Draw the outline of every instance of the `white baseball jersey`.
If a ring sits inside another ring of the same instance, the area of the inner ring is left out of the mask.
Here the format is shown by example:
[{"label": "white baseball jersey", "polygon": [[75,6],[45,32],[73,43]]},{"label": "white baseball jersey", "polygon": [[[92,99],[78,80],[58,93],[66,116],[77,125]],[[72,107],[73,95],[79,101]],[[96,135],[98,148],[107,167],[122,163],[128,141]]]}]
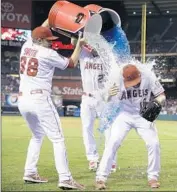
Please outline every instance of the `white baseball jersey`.
[{"label": "white baseball jersey", "polygon": [[86,49],[88,48],[83,48],[81,52],[80,59],[80,66],[82,81],[83,91],[87,93],[92,93],[96,90],[100,88],[102,88],[103,85],[102,84],[104,76],[102,67],[102,63],[100,57],[95,57]]},{"label": "white baseball jersey", "polygon": [[59,68],[63,70],[67,67],[69,63],[69,59],[64,57],[60,55],[55,51],[49,48],[46,48],[42,46],[37,45],[32,42],[32,39],[30,39],[26,41],[22,47],[21,51],[20,60],[20,86],[19,91],[24,92],[28,92],[32,90],[39,89],[44,89],[50,92],[51,90],[52,83],[52,79],[54,72],[55,67]]},{"label": "white baseball jersey", "polygon": [[131,87],[127,89],[124,87],[123,78],[121,79],[120,92],[121,109],[124,111],[134,114],[135,113],[139,113],[141,108],[149,102],[151,98],[152,93],[154,97],[156,97],[165,91],[164,90],[164,89],[158,80],[153,72],[149,70],[146,66],[142,65],[144,66],[137,66],[141,74],[141,82],[139,86],[137,86]]}]

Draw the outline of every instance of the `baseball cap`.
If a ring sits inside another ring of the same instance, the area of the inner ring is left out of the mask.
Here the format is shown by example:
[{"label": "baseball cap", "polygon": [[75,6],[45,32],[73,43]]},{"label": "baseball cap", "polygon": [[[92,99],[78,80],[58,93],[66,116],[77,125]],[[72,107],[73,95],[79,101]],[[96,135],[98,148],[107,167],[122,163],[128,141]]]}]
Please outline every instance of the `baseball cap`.
[{"label": "baseball cap", "polygon": [[123,72],[124,84],[126,88],[132,87],[135,86],[141,82],[141,76],[140,72],[135,65],[129,64],[123,67]]},{"label": "baseball cap", "polygon": [[60,37],[54,36],[53,35],[50,29],[46,27],[40,26],[38,27],[36,27],[32,32],[32,38],[35,39],[42,39],[51,40],[55,40],[59,38]]}]

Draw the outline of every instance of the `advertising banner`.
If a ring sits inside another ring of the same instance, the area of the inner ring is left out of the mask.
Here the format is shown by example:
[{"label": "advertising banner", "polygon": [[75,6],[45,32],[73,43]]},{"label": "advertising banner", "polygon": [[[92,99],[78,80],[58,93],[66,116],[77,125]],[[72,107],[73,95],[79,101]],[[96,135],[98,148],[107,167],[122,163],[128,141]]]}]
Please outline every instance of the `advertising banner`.
[{"label": "advertising banner", "polygon": [[1,40],[17,41],[21,41],[19,42],[23,41],[23,42],[27,40],[30,36],[31,38],[31,30],[18,29],[14,28],[16,29],[12,28],[6,28],[2,27],[1,30]]},{"label": "advertising banner", "polygon": [[7,27],[25,29],[31,29],[31,0],[2,0],[1,5],[1,24],[3,27]]},{"label": "advertising banner", "polygon": [[70,100],[75,101],[73,100],[79,101],[81,100],[82,92],[83,92],[82,88],[82,84],[81,81],[77,80],[53,80],[53,83],[52,92],[56,94],[61,94],[63,96],[63,100]]},{"label": "advertising banner", "polygon": [[1,42],[1,46],[5,46],[16,47],[22,47],[22,46],[24,42],[18,41],[12,41],[6,40],[2,40]]},{"label": "advertising banner", "polygon": [[[1,93],[1,101],[2,107],[18,107],[18,93],[4,93],[6,94]],[[51,97],[54,104],[57,108],[61,108],[63,104],[63,99],[62,95],[56,95],[52,94]]]},{"label": "advertising banner", "polygon": [[10,107],[17,107],[18,105],[18,93],[13,93],[9,94],[6,94],[5,97],[5,106]]}]

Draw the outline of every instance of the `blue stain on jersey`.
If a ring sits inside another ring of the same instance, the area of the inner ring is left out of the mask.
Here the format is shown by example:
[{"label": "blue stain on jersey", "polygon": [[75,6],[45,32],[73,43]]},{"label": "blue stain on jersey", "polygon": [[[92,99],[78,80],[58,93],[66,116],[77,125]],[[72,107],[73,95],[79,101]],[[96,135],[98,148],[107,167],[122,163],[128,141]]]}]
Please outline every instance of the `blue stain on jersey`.
[{"label": "blue stain on jersey", "polygon": [[120,60],[121,61],[128,60],[126,59],[130,58],[130,46],[127,38],[125,33],[121,27],[117,26],[114,27],[107,31],[102,33],[102,35],[107,41],[113,45],[114,45],[113,48],[113,52],[116,53],[116,54]]},{"label": "blue stain on jersey", "polygon": [[120,106],[121,108],[120,104],[114,101],[109,101],[111,102],[108,102],[106,106],[104,108],[100,115],[99,124],[99,126],[98,131],[102,133],[111,126],[114,121],[118,115],[120,110]]}]

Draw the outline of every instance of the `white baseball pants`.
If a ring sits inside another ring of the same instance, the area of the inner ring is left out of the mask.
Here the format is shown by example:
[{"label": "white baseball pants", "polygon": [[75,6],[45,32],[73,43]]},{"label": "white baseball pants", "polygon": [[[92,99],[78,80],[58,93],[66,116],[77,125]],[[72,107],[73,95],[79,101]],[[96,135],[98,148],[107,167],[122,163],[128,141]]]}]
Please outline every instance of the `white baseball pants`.
[{"label": "white baseball pants", "polygon": [[135,115],[123,112],[121,112],[114,122],[111,131],[111,135],[108,144],[107,144],[105,149],[98,169],[96,175],[96,180],[101,180],[106,181],[108,176],[111,169],[111,163],[118,148],[119,148],[125,137],[131,129],[131,128],[135,128],[136,131],[144,141],[145,141],[148,153],[148,167],[147,172],[148,176],[148,180],[153,179],[157,180],[159,176],[160,168],[160,152],[159,141],[156,129],[153,123],[150,122],[141,117],[139,114],[135,114]]},{"label": "white baseball pants", "polygon": [[[88,161],[98,161],[99,159],[99,155],[97,151],[97,145],[94,136],[93,130],[94,126],[94,122],[97,116],[99,118],[102,108],[103,110],[104,104],[103,102],[99,103],[98,102],[95,98],[86,96],[82,96],[81,111],[82,130],[83,134],[83,139],[86,152],[86,156]],[[107,129],[105,132],[105,146],[109,140],[111,129]],[[116,164],[116,153],[112,161],[111,165],[114,164]]]},{"label": "white baseball pants", "polygon": [[25,168],[25,175],[29,175],[34,174],[38,172],[37,167],[40,151],[43,139],[45,135],[49,138],[53,145],[55,161],[56,168],[59,175],[59,181],[68,180],[72,178],[69,168],[67,160],[65,143],[60,121],[59,116],[54,106],[49,93],[45,91],[43,94],[24,94],[21,96],[19,96],[19,101],[18,105],[20,112],[27,123],[32,132],[32,137],[29,144],[26,161]]}]

